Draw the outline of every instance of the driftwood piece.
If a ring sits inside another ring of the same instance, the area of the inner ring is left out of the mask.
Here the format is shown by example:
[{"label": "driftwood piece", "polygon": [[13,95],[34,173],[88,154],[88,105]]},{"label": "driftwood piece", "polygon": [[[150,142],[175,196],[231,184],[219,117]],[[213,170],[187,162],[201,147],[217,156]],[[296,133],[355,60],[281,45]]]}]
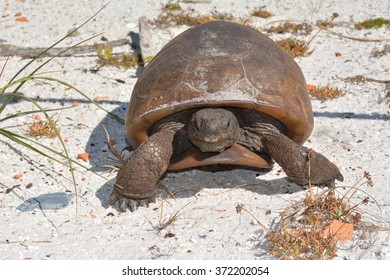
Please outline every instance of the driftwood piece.
[{"label": "driftwood piece", "polygon": [[[131,45],[131,41],[128,39],[120,39],[108,42],[96,44],[83,46],[77,46],[62,54],[67,48],[57,47],[52,48],[45,52],[41,57],[56,56],[72,56],[77,54],[81,54],[95,52],[98,48],[103,46],[108,45],[112,47],[116,47],[126,45]],[[24,58],[32,58],[37,56],[47,48],[33,47],[24,47],[8,44],[0,44],[0,57],[17,56]]]}]

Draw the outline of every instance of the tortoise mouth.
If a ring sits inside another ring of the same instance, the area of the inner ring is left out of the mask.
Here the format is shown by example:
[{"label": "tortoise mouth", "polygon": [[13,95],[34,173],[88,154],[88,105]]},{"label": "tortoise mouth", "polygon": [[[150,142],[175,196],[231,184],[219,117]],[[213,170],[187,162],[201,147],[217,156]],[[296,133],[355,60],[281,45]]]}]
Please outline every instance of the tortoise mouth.
[{"label": "tortoise mouth", "polygon": [[236,141],[228,139],[209,139],[211,138],[205,139],[197,139],[196,137],[192,137],[194,138],[190,139],[191,143],[198,148],[201,152],[208,153],[220,153],[224,151],[232,146],[236,143]]}]

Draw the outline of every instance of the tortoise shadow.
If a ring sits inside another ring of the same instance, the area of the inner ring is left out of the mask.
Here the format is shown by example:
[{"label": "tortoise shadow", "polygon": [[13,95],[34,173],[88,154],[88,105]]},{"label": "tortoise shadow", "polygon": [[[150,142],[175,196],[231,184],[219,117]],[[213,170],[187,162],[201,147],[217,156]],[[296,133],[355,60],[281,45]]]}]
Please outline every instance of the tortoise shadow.
[{"label": "tortoise shadow", "polygon": [[[212,189],[219,189],[221,193],[238,188],[242,188],[260,195],[271,195],[300,192],[306,189],[289,182],[285,177],[269,180],[261,179],[261,175],[268,173],[268,171],[251,169],[250,168],[227,166],[210,166],[201,168],[187,170],[179,172],[168,172],[163,177],[159,188],[157,188],[156,195],[157,199],[173,199],[170,194],[174,194],[175,199],[186,198],[198,195],[203,190]],[[101,202],[101,206],[106,209],[110,207],[108,200],[111,193],[115,179],[112,179],[102,186],[96,191],[96,195]],[[117,204],[113,207],[118,210]]]}]

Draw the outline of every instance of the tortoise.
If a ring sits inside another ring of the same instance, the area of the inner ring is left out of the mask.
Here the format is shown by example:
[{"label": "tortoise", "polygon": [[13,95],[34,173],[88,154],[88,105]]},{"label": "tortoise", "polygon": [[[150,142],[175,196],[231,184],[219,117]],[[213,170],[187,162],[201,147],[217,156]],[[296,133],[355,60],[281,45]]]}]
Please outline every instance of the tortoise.
[{"label": "tortoise", "polygon": [[247,166],[254,168],[272,168],[273,160],[278,163],[292,182],[302,186],[308,184],[310,175],[311,184],[334,186],[335,179],[342,181],[343,177],[338,167],[321,154],[302,146],[313,130],[313,113],[305,79],[300,68],[291,56],[268,37],[249,27],[234,23],[221,21],[215,21],[191,28],[171,40],[153,59],[147,66],[134,87],[127,112],[125,127],[127,140],[135,149],[118,173],[114,187],[108,202],[112,205],[119,201],[119,211],[135,211],[140,206],[146,207],[155,200],[155,190],[162,175],[168,170],[179,170],[206,165],[223,164]]}]

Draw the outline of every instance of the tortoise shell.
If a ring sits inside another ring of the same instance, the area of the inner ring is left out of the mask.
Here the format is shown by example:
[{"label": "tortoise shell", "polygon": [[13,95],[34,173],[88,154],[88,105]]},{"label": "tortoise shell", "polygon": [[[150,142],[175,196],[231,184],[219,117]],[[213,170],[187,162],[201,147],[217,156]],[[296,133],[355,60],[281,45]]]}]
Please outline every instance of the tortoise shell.
[{"label": "tortoise shell", "polygon": [[252,28],[229,22],[215,21],[191,28],[171,40],[153,59],[147,66],[135,85],[127,112],[126,123],[126,135],[131,145],[136,148],[147,139],[150,127],[157,121],[171,114],[192,108],[211,107],[235,107],[255,110],[266,114],[282,122],[288,129],[288,137],[299,144],[304,143],[312,132],[313,126],[313,113],[305,79],[300,68],[291,56],[271,39]]}]

